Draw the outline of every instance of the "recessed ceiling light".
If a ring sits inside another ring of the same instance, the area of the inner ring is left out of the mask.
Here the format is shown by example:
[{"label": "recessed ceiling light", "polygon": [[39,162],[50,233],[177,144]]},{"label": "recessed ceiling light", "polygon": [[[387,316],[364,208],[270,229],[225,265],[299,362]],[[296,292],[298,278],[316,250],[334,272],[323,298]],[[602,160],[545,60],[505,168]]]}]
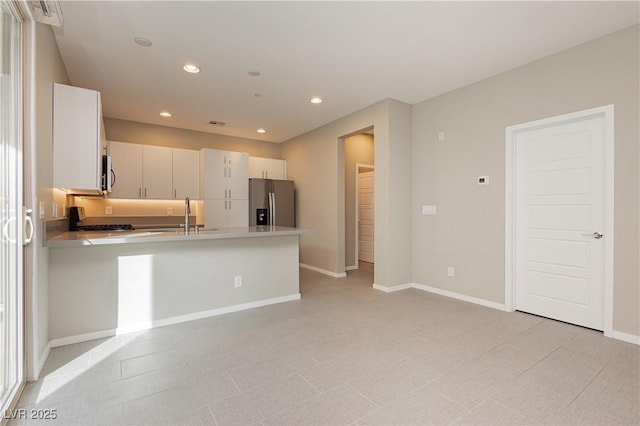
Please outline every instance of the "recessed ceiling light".
[{"label": "recessed ceiling light", "polygon": [[172,114],[170,112],[164,111],[159,114],[163,117],[167,117],[167,118],[172,116]]},{"label": "recessed ceiling light", "polygon": [[259,71],[255,70],[250,70],[249,72],[248,70],[248,75],[254,77],[260,76],[262,74]]},{"label": "recessed ceiling light", "polygon": [[322,99],[318,97],[314,97],[310,99],[310,102],[316,104],[322,103]]},{"label": "recessed ceiling light", "polygon": [[150,47],[152,44],[153,43],[149,40],[145,38],[140,37],[136,37],[135,39],[134,37],[134,42],[139,45],[145,47]]},{"label": "recessed ceiling light", "polygon": [[186,64],[183,66],[183,70],[189,73],[194,73],[192,74],[198,73],[200,72],[200,68],[193,64]]},{"label": "recessed ceiling light", "polygon": [[266,133],[266,130],[264,128],[260,128],[256,130],[258,131],[257,132],[262,134]]},{"label": "recessed ceiling light", "polygon": [[263,96],[259,93],[254,93],[254,97],[260,97]]}]

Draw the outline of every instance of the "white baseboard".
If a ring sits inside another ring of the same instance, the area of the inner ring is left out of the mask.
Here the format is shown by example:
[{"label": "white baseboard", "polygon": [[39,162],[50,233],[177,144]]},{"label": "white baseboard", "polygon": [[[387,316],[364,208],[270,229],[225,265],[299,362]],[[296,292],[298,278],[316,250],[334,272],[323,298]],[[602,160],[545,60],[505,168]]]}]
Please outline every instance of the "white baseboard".
[{"label": "white baseboard", "polygon": [[640,345],[640,336],[626,333],[613,330],[610,336],[607,337],[609,337],[637,345]]},{"label": "white baseboard", "polygon": [[506,305],[495,302],[458,293],[442,289],[421,284],[413,283],[412,286],[413,288],[432,293],[452,298],[463,301],[472,303],[507,312],[512,312],[506,306]]},{"label": "white baseboard", "polygon": [[413,287],[413,283],[410,283],[399,285],[389,287],[380,285],[374,283],[373,286],[374,289],[388,293],[399,291],[411,288]]},{"label": "white baseboard", "polygon": [[31,379],[34,381],[38,381],[41,372],[46,361],[47,360],[50,353],[52,347],[51,342],[48,342],[39,358],[37,366],[37,370],[33,372]]},{"label": "white baseboard", "polygon": [[348,271],[355,270],[359,269],[358,265],[350,265],[352,266],[347,266],[345,267],[345,271]]},{"label": "white baseboard", "polygon": [[49,347],[56,347],[113,336],[154,328],[186,322],[221,315],[255,308],[280,303],[298,300],[302,297],[299,293],[251,302],[184,315],[167,318],[154,321],[136,324],[129,326],[78,335],[55,339],[49,342]]},{"label": "white baseboard", "polygon": [[299,267],[306,269],[321,273],[335,278],[343,278],[347,276],[345,272],[341,273],[337,273],[326,270],[309,265],[301,263],[299,263]]}]

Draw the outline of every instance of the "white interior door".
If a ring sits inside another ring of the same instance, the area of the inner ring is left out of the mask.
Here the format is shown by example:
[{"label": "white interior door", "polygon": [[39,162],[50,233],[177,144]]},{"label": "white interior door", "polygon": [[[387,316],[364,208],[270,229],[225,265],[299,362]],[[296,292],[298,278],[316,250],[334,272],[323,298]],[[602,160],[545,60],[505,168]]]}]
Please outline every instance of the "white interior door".
[{"label": "white interior door", "polygon": [[374,171],[358,173],[358,260],[373,263],[374,261]]},{"label": "white interior door", "polygon": [[600,330],[604,324],[604,273],[605,261],[604,226],[605,190],[604,180],[605,122],[604,116],[561,124],[556,124],[518,133],[515,142],[515,183],[516,187],[515,250],[516,309]]}]

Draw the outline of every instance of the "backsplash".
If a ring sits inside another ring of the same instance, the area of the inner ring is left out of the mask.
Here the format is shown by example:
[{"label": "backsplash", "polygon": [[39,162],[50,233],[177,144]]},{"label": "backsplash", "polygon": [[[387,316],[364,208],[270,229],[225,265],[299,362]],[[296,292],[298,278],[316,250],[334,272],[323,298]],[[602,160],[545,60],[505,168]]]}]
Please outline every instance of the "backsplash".
[{"label": "backsplash", "polygon": [[[99,218],[103,219],[112,218],[137,217],[160,217],[170,222],[177,220],[181,223],[184,221],[184,200],[139,200],[117,199],[110,199],[86,197],[75,197],[74,202],[75,205],[84,207],[87,219],[94,218]],[[201,202],[198,200],[190,200],[192,216],[195,213],[197,217],[201,217]],[[103,220],[102,223],[122,223],[121,221]]]}]

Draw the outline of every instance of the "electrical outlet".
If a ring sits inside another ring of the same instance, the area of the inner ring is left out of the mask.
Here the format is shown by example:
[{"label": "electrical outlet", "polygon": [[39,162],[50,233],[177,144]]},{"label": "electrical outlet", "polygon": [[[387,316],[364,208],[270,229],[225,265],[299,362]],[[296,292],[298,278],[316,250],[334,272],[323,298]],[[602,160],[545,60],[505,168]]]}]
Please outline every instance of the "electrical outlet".
[{"label": "electrical outlet", "polygon": [[450,277],[454,277],[454,272],[455,274],[454,267],[450,266],[449,266],[447,272],[448,276]]},{"label": "electrical outlet", "polygon": [[58,216],[58,205],[54,203],[52,203],[52,218],[57,218]]},{"label": "electrical outlet", "polygon": [[44,219],[46,218],[46,214],[45,203],[44,201],[39,201],[38,206],[38,212],[39,219]]},{"label": "electrical outlet", "polygon": [[243,281],[242,276],[235,276],[234,280],[235,288],[237,288],[242,287]]},{"label": "electrical outlet", "polygon": [[170,216],[173,215],[173,208],[169,207],[166,210],[166,215]]},{"label": "electrical outlet", "polygon": [[105,214],[107,215],[111,215],[112,213],[112,206],[105,206]]}]

